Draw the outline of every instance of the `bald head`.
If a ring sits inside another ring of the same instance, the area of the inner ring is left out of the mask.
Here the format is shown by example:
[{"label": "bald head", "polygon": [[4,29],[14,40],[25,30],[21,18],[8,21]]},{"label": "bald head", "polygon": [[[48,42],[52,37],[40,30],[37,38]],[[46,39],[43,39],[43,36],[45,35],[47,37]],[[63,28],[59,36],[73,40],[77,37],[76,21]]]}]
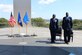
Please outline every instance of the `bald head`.
[{"label": "bald head", "polygon": [[66,11],[66,17],[70,16],[69,15],[68,11],[67,13]]},{"label": "bald head", "polygon": [[54,14],[53,13],[52,18],[55,18],[57,16]]}]

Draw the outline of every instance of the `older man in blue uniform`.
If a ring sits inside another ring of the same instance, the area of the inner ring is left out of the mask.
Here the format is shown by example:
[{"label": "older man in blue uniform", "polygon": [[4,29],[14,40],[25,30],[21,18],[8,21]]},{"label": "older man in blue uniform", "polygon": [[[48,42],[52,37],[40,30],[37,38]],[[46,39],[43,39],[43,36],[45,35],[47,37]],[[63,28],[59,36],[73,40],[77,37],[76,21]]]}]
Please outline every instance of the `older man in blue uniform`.
[{"label": "older man in blue uniform", "polygon": [[51,36],[51,43],[54,43],[56,38],[56,32],[58,28],[58,19],[57,19],[55,14],[54,13],[51,19],[50,18],[50,23],[49,27]]},{"label": "older man in blue uniform", "polygon": [[64,40],[67,45],[70,41],[70,38],[72,30],[73,23],[72,22],[72,17],[69,16],[68,12],[66,12],[66,16],[64,18],[63,16],[62,27],[64,31]]}]

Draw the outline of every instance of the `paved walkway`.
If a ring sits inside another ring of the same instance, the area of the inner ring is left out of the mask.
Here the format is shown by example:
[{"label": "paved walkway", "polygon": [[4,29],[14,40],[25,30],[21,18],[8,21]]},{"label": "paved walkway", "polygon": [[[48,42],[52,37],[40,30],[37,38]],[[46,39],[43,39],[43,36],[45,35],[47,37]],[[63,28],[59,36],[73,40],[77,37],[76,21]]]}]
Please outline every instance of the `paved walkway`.
[{"label": "paved walkway", "polygon": [[[42,53],[44,55],[44,54],[47,55],[66,55],[64,54],[69,55],[71,53],[75,54],[76,55],[81,55],[82,53],[81,49],[82,51],[82,45],[81,40],[82,42],[82,36],[81,38],[82,34],[82,31],[76,31],[78,30],[75,31],[74,29],[74,42],[70,42],[70,44],[66,45],[68,44],[64,44],[64,41],[56,41],[56,43],[52,44],[50,42],[50,36],[49,29],[48,28],[44,28],[32,27],[34,28],[30,27],[28,29],[28,33],[26,33],[30,35],[33,34],[37,34],[37,36],[33,37],[8,37],[8,36],[10,33],[11,31],[12,30],[8,28],[2,29],[0,29],[0,55],[6,55],[4,54],[8,55],[6,54],[11,55],[12,54],[12,55],[16,55],[17,54],[18,55],[31,55],[35,54],[36,55],[40,55]],[[13,33],[11,33],[12,34],[18,34],[19,32],[18,33],[18,28],[16,27],[17,28],[13,28],[12,27]],[[21,32],[19,33],[23,35],[24,33],[25,35],[25,28],[21,28],[20,30]],[[62,38],[63,40],[63,36],[62,34]],[[57,39],[59,39],[58,36]],[[23,51],[24,49],[24,53]],[[14,54],[12,53],[14,53],[16,54]],[[14,51],[11,51],[12,50]]]}]

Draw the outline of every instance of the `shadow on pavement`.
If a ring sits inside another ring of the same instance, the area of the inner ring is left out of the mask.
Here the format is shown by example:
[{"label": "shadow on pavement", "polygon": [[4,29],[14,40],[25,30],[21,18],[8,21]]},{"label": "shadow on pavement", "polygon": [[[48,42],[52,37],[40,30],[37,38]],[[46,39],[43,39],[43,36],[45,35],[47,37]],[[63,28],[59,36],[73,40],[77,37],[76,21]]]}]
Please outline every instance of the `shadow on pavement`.
[{"label": "shadow on pavement", "polygon": [[56,47],[49,47],[45,46],[47,47],[41,46],[21,46],[7,45],[0,45],[0,55],[69,55],[69,52],[66,51],[60,48]]},{"label": "shadow on pavement", "polygon": [[[35,42],[42,43],[51,44],[50,41],[37,41]],[[57,42],[53,43],[54,44],[65,44],[64,41],[55,41]]]},{"label": "shadow on pavement", "polygon": [[3,34],[5,35],[0,35],[1,36],[9,36],[9,34]]}]

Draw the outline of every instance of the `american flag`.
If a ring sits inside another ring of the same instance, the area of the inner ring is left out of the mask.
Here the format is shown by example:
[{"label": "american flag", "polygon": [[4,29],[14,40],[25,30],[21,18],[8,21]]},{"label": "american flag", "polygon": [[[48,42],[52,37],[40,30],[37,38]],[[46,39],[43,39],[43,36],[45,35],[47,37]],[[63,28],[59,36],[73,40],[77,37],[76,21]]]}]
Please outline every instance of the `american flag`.
[{"label": "american flag", "polygon": [[12,11],[10,17],[9,22],[8,22],[11,27],[14,27],[16,23],[16,21],[12,14]]}]

